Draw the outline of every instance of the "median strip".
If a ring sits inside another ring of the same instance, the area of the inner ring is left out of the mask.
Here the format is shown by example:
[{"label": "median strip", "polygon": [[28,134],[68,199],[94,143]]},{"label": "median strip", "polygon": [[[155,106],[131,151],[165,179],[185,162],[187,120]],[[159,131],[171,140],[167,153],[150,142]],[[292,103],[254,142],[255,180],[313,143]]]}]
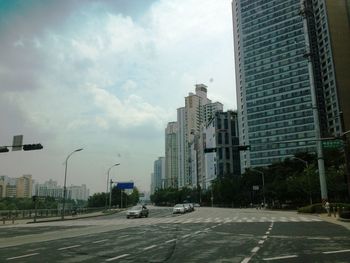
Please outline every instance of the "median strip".
[{"label": "median strip", "polygon": [[5,260],[10,260],[22,258],[28,257],[40,254],[38,253],[31,253],[33,254],[28,254],[20,256],[8,258]]}]

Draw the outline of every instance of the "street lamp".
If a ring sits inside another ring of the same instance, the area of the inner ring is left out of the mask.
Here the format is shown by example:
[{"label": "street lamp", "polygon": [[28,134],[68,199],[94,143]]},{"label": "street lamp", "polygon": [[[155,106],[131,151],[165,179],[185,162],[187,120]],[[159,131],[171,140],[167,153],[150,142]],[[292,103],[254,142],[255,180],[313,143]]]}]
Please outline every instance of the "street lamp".
[{"label": "street lamp", "polygon": [[266,206],[265,191],[265,186],[264,173],[261,171],[256,169],[250,168],[251,170],[259,173],[262,175],[262,184],[263,190],[262,188],[263,192],[263,199],[264,207]]},{"label": "street lamp", "polygon": [[308,171],[309,165],[307,161],[297,157],[293,156],[292,158],[301,162],[304,163],[305,166],[307,171],[306,171],[308,183],[308,191],[310,204],[314,203],[313,202],[312,200],[311,189],[311,185],[309,176]]},{"label": "street lamp", "polygon": [[68,159],[76,152],[82,151],[83,149],[84,148],[80,148],[70,153],[67,157],[65,161],[65,170],[64,185],[63,202],[62,210],[62,214],[61,219],[64,220],[65,209],[65,205],[66,193],[67,192],[66,187],[67,170]]},{"label": "street lamp", "polygon": [[[110,170],[114,167],[120,165],[120,163],[117,163],[113,165],[108,169],[107,174],[107,184],[106,195],[105,208],[107,208],[107,196],[109,184],[109,178]],[[111,206],[111,190],[109,187],[110,192],[109,190],[109,209]]]}]

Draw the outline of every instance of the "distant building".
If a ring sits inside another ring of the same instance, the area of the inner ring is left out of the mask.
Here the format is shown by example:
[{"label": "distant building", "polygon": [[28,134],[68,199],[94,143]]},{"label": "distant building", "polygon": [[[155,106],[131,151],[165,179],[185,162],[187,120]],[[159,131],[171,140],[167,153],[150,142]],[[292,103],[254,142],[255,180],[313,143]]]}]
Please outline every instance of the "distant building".
[{"label": "distant building", "polygon": [[2,198],[6,197],[19,198],[30,198],[32,195],[33,180],[31,175],[24,175],[21,177],[17,178],[13,178],[6,176],[0,176],[0,197]]},{"label": "distant building", "polygon": [[154,177],[154,184],[155,190],[159,189],[163,189],[165,186],[165,157],[160,157],[155,161],[154,162],[154,173],[153,171]]},{"label": "distant building", "polygon": [[176,188],[178,187],[178,152],[177,133],[178,127],[177,122],[169,122],[166,129],[165,130],[165,187],[169,187]]},{"label": "distant building", "polygon": [[206,189],[207,187],[211,185],[211,181],[218,177],[237,176],[241,175],[239,150],[238,149],[239,141],[237,113],[232,111],[225,112],[219,112],[215,113],[215,117],[209,122],[205,129],[205,147],[208,149],[213,149],[213,151],[205,153],[205,164],[206,169],[205,176],[201,181],[202,188]]},{"label": "distant building", "polygon": [[32,190],[33,184],[32,175],[23,175],[23,176],[17,179],[16,186],[16,197],[19,198],[30,198],[32,195]]},{"label": "distant building", "polygon": [[84,184],[80,186],[78,186],[72,185],[68,187],[67,188],[67,198],[73,200],[84,200],[84,201],[88,200],[89,196],[89,188],[88,190],[85,184]]},{"label": "distant building", "polygon": [[[63,187],[59,186],[57,182],[50,179],[50,180],[42,184],[35,184],[34,189],[35,195],[43,197],[52,197],[58,199],[63,198]],[[79,186],[72,185],[67,187],[67,196],[66,194],[67,199],[78,200],[84,200],[84,201],[88,200],[90,191],[86,186],[84,183],[83,185]]]},{"label": "distant building", "polygon": [[177,181],[178,188],[181,188],[185,186],[185,152],[186,146],[185,133],[186,135],[185,126],[185,109],[186,108],[182,107],[177,109],[177,148],[178,154],[177,152],[178,163],[177,161],[178,167],[178,183]]},{"label": "distant building", "polygon": [[185,99],[185,107],[178,109],[177,121],[178,125],[178,146],[179,172],[178,170],[179,178],[179,186],[180,188],[184,186],[193,187],[197,187],[197,160],[193,160],[192,157],[201,158],[200,153],[197,148],[198,144],[197,140],[203,126],[213,115],[217,111],[222,111],[223,105],[218,102],[212,103],[210,99],[207,98],[207,86],[203,84],[195,84],[195,94],[191,92],[189,94]]}]

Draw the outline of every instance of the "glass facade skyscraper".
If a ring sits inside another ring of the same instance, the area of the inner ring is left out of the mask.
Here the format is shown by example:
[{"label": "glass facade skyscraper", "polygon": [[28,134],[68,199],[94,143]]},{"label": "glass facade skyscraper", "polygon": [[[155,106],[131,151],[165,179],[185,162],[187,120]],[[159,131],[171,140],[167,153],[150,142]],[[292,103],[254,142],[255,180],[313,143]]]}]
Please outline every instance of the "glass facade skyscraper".
[{"label": "glass facade skyscraper", "polygon": [[310,76],[307,59],[305,57],[305,35],[302,18],[300,14],[300,0],[235,0],[232,2],[234,33],[236,79],[240,136],[240,144],[251,145],[250,152],[241,153],[242,169],[246,167],[267,165],[293,155],[300,151],[315,151],[315,128],[312,107]]}]

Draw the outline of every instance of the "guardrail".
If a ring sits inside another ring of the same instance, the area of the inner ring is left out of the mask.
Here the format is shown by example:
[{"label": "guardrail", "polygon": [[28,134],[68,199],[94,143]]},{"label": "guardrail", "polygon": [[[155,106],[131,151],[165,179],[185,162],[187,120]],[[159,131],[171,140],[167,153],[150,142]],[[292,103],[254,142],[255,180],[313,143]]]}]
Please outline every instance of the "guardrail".
[{"label": "guardrail", "polygon": [[[15,220],[26,219],[32,219],[36,218],[38,219],[43,218],[58,217],[62,215],[62,209],[30,209],[28,210],[0,210],[0,218],[3,222],[4,225],[6,221],[12,221],[13,224]],[[105,209],[101,207],[97,207],[99,208],[83,208],[69,209],[65,209],[65,216],[67,216],[72,215],[72,216],[91,213],[95,212],[102,211]]]}]

